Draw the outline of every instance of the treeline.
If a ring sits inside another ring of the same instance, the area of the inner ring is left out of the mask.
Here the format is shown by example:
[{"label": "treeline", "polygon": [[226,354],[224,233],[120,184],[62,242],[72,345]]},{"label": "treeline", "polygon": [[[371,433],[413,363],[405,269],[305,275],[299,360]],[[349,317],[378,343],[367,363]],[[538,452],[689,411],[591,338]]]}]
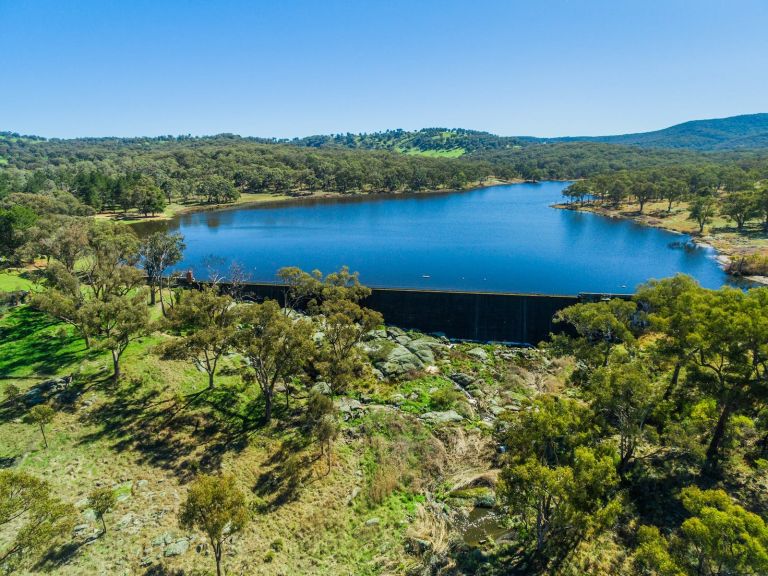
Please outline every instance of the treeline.
[{"label": "treeline", "polygon": [[564,190],[563,194],[568,200],[583,204],[587,201],[616,207],[626,202],[635,202],[641,214],[647,203],[664,201],[668,215],[676,203],[686,201],[690,220],[695,220],[701,233],[717,214],[733,222],[738,231],[742,231],[749,222],[759,220],[764,230],[768,233],[768,166],[761,163],[743,165],[683,165],[660,169],[632,171],[621,171],[591,177],[574,183]]},{"label": "treeline", "polygon": [[8,165],[0,170],[0,198],[13,193],[48,194],[69,193],[82,203],[97,210],[124,210],[135,208],[147,214],[159,211],[170,201],[214,203],[232,202],[241,193],[279,193],[292,194],[320,190],[340,193],[418,191],[437,189],[459,189],[493,175],[504,177],[513,176],[509,171],[496,169],[486,162],[414,157],[385,152],[341,150],[317,150],[262,142],[231,136],[208,138],[105,139],[51,140],[0,139],[0,156],[6,159]]}]

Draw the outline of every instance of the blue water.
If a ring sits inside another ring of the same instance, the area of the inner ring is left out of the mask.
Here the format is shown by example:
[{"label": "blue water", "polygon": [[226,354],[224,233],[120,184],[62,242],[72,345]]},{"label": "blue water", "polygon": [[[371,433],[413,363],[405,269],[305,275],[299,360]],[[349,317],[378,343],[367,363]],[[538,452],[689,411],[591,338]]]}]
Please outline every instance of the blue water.
[{"label": "blue water", "polygon": [[255,281],[273,281],[278,268],[291,265],[328,272],[345,265],[360,272],[362,282],[374,286],[563,294],[583,292],[630,292],[647,279],[667,277],[682,272],[695,277],[704,287],[717,288],[729,280],[716,263],[714,250],[687,246],[688,237],[599,215],[552,208],[566,182],[503,185],[461,193],[311,201],[283,206],[237,208],[184,215],[167,223],[168,229],[182,232],[188,247],[180,270],[193,269],[197,278],[204,278],[210,269],[226,270],[231,260],[240,263]]}]

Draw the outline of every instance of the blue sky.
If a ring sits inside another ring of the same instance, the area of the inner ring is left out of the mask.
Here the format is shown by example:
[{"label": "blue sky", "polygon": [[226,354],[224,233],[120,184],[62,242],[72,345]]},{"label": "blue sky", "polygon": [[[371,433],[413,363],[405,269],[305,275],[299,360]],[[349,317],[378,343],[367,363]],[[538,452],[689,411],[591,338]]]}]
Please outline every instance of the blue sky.
[{"label": "blue sky", "polygon": [[440,126],[475,128],[505,135],[591,135],[651,130],[687,120],[768,111],[768,3],[764,0],[380,0],[49,0],[0,0],[0,129],[53,137],[236,133],[246,135],[289,137],[313,134]]}]

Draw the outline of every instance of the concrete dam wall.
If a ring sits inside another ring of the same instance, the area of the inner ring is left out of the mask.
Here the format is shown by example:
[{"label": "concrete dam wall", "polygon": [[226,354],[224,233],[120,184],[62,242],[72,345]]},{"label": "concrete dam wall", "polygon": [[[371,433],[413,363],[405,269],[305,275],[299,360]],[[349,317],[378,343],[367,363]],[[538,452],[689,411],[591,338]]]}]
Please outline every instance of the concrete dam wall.
[{"label": "concrete dam wall", "polygon": [[[549,295],[446,291],[388,288],[374,288],[371,295],[363,301],[363,305],[382,313],[387,324],[428,333],[439,333],[453,339],[505,342],[534,345],[549,338],[550,333],[566,332],[568,327],[554,322],[553,317],[559,310],[580,302],[593,301],[611,297],[627,298],[627,295],[609,294]],[[247,283],[242,286],[243,295],[258,301],[268,298],[284,303],[285,286],[265,283]],[[227,283],[221,283],[222,288],[227,288]]]}]

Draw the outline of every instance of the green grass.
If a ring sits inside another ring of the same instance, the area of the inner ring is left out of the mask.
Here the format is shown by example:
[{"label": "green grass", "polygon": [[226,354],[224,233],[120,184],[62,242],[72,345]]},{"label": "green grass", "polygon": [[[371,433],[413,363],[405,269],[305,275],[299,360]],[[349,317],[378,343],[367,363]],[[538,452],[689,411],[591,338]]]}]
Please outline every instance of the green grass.
[{"label": "green grass", "polygon": [[26,306],[12,309],[0,318],[0,377],[9,378],[43,377],[57,374],[72,369],[89,356],[84,345],[84,341],[76,335],[74,329]]},{"label": "green grass", "polygon": [[6,272],[0,272],[0,292],[11,292],[21,290],[29,290],[34,285],[31,281],[22,277],[17,272]]},{"label": "green grass", "polygon": [[401,152],[407,155],[413,155],[429,157],[452,158],[457,158],[463,155],[465,152],[464,148],[458,147],[460,148],[439,149],[422,150],[418,148],[412,148],[401,150]]}]

